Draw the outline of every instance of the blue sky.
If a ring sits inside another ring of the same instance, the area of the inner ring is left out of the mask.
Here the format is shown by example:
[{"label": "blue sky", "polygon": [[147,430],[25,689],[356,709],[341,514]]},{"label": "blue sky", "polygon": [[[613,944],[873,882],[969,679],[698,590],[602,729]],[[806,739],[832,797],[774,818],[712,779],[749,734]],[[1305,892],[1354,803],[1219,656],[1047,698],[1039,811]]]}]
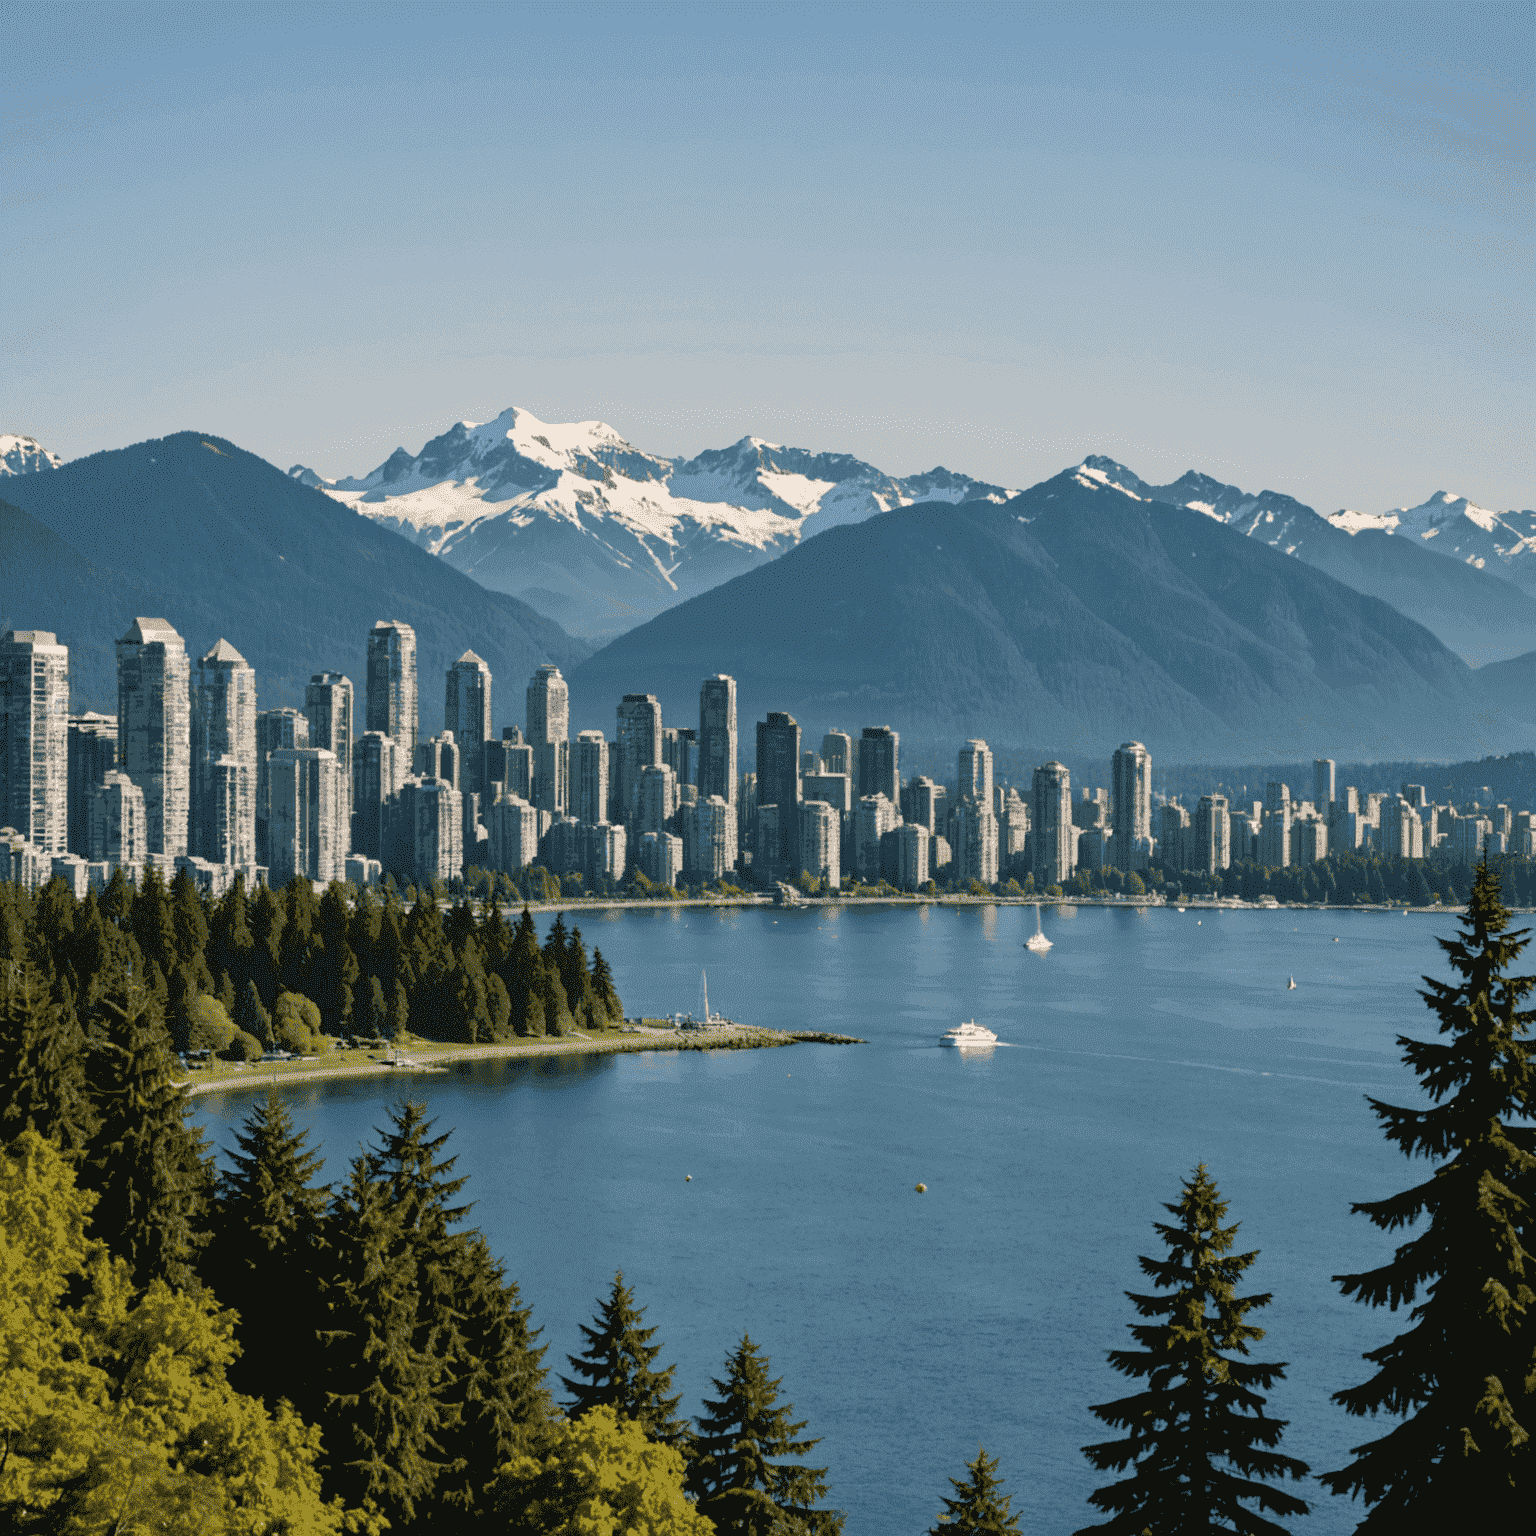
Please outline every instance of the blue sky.
[{"label": "blue sky", "polygon": [[899,474],[941,464],[1021,487],[1099,451],[1156,480],[1195,466],[1246,487],[1287,490],[1325,511],[1410,504],[1443,487],[1496,507],[1532,505],[1532,11],[1530,5],[820,5],[42,6],[11,2],[0,69],[6,151],[0,430],[29,432],[68,458],[189,427],[218,432],[280,464],[357,473],[447,427],[518,403],[551,420],[602,417],[649,451],[689,454],[751,433],[808,448],[851,451]]}]

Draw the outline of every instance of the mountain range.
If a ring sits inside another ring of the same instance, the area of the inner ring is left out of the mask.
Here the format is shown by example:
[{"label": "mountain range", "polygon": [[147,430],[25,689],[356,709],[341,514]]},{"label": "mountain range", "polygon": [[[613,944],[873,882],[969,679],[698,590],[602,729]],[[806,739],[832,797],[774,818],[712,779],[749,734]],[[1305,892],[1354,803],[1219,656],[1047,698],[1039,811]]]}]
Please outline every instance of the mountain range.
[{"label": "mountain range", "polygon": [[46,449],[32,437],[0,432],[0,478],[59,468],[62,462],[58,455]]},{"label": "mountain range", "polygon": [[1066,471],[1004,503],[917,504],[826,531],[759,568],[659,615],[583,662],[572,679],[573,710],[585,724],[612,727],[608,703],[628,691],[654,691],[673,718],[693,717],[702,663],[737,676],[744,722],[773,707],[794,713],[813,739],[826,727],[884,723],[925,738],[983,735],[997,743],[1052,743],[1064,751],[1099,751],[1130,735],[1159,755],[1198,761],[1222,756],[1442,757],[1536,743],[1536,713],[1482,696],[1476,673],[1418,622],[1206,513],[1128,491],[1092,465]]},{"label": "mountain range", "polygon": [[847,454],[806,452],[750,437],[690,459],[660,457],[638,450],[602,421],[552,425],[513,407],[486,424],[459,422],[412,456],[402,447],[369,474],[328,482],[300,464],[289,475],[409,538],[492,590],[514,594],[578,634],[611,637],[679,601],[770,560],[812,533],[916,501],[1004,501],[1012,492],[942,469],[896,479]]},{"label": "mountain range", "polygon": [[194,660],[223,636],[256,668],[262,708],[302,704],[305,684],[317,670],[340,670],[363,689],[367,633],[380,618],[402,619],[417,630],[422,726],[441,729],[444,672],[469,647],[490,665],[509,718],[521,720],[523,683],[541,662],[569,668],[592,650],[549,619],[506,594],[487,592],[444,562],[217,435],[185,432],[0,481],[0,627],[52,629],[71,650],[72,708],[116,710],[115,644],[137,614],[165,617],[180,631]]}]

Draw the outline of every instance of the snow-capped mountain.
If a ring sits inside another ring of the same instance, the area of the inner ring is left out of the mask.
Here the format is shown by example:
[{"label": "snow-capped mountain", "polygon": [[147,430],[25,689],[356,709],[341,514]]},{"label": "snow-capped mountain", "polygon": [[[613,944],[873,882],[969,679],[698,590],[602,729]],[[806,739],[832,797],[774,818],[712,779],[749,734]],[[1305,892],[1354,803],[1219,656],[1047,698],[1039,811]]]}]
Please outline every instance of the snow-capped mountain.
[{"label": "snow-capped mountain", "polygon": [[518,596],[580,635],[612,635],[784,552],[810,534],[918,501],[1004,501],[1014,492],[938,468],[910,478],[894,478],[847,454],[813,454],[751,437],[691,459],[658,457],[638,449],[603,422],[550,424],[514,407],[486,424],[459,422],[412,457],[402,447],[369,475],[326,481],[298,464],[288,473],[419,543],[486,587]]},{"label": "snow-capped mountain", "polygon": [[1536,594],[1536,510],[1492,512],[1455,493],[1439,490],[1422,504],[1378,514],[1342,509],[1327,520],[1350,534],[1371,530],[1417,539],[1429,550],[1502,575]]},{"label": "snow-capped mountain", "polygon": [[57,469],[63,462],[60,456],[44,448],[33,437],[0,433],[0,476],[15,475]]}]

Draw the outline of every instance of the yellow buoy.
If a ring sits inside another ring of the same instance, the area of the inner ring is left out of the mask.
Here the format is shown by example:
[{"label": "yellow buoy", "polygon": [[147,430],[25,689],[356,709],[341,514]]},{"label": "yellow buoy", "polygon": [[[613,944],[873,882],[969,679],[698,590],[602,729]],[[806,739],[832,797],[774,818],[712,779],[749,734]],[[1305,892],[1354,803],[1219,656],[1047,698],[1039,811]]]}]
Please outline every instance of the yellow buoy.
[{"label": "yellow buoy", "polygon": [[920,1193],[926,1193],[928,1187],[923,1183],[919,1183],[915,1185],[915,1192]]}]

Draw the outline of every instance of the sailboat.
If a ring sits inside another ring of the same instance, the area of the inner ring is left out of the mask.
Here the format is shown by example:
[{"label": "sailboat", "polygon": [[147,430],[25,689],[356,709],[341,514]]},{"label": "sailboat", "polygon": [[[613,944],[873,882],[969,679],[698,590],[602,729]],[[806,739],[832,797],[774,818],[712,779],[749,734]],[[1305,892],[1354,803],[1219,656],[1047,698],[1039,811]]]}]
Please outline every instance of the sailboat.
[{"label": "sailboat", "polygon": [[708,999],[707,980],[707,971],[701,969],[702,1003],[703,1026],[707,1028],[711,1025],[711,1018]]},{"label": "sailboat", "polygon": [[1052,942],[1044,936],[1041,924],[1041,911],[1040,904],[1036,902],[1035,907],[1037,923],[1036,932],[1027,939],[1024,947],[1034,953],[1044,953],[1052,948]]},{"label": "sailboat", "polygon": [[1288,981],[1287,989],[1290,990],[1296,989],[1297,985],[1293,976],[1291,976]]}]

